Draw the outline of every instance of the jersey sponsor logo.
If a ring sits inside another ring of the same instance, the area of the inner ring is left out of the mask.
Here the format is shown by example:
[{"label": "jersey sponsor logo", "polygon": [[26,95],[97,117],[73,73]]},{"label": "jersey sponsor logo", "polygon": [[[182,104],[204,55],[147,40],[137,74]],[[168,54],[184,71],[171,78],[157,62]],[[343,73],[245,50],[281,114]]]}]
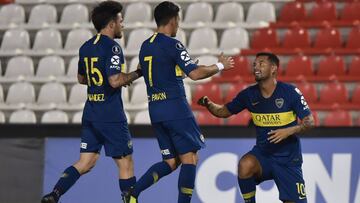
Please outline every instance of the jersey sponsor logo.
[{"label": "jersey sponsor logo", "polygon": [[275,103],[278,108],[282,108],[282,107],[284,103],[284,99],[282,98],[277,98],[275,101]]},{"label": "jersey sponsor logo", "polygon": [[112,52],[115,54],[120,54],[121,53],[121,49],[120,46],[116,45],[115,44],[112,48]]},{"label": "jersey sponsor logo", "polygon": [[111,69],[121,70],[121,67],[117,65],[111,65],[110,68]]},{"label": "jersey sponsor logo", "polygon": [[301,96],[301,102],[303,106],[303,110],[309,109],[309,107],[304,97],[305,96]]},{"label": "jersey sponsor logo", "polygon": [[300,95],[302,95],[302,92],[297,88],[295,88],[295,91]]},{"label": "jersey sponsor logo", "polygon": [[114,55],[113,57],[112,55],[111,62],[113,65],[119,65],[120,63],[120,57],[116,55]]},{"label": "jersey sponsor logo", "polygon": [[163,149],[165,150],[161,150],[161,154],[165,156],[166,155],[170,155],[170,153],[169,149]]},{"label": "jersey sponsor logo", "polygon": [[80,147],[80,148],[85,149],[87,149],[87,143],[81,142]]},{"label": "jersey sponsor logo", "polygon": [[104,96],[105,98],[104,94],[88,94],[88,100],[94,102],[101,102],[105,101]]},{"label": "jersey sponsor logo", "polygon": [[177,49],[181,51],[181,50],[185,50],[185,48],[181,42],[177,42],[175,46],[176,48]]},{"label": "jersey sponsor logo", "polygon": [[189,66],[187,65],[192,64],[196,63],[192,60],[191,60],[187,62],[186,61],[185,66]]},{"label": "jersey sponsor logo", "polygon": [[180,55],[181,59],[184,61],[189,61],[191,59],[187,51],[182,51]]},{"label": "jersey sponsor logo", "polygon": [[251,112],[252,118],[253,121],[256,126],[263,127],[274,127],[283,126],[291,123],[295,121],[296,121],[296,116],[294,112],[292,111],[287,111],[289,112],[273,113],[263,113],[265,114],[259,113],[255,113]]}]

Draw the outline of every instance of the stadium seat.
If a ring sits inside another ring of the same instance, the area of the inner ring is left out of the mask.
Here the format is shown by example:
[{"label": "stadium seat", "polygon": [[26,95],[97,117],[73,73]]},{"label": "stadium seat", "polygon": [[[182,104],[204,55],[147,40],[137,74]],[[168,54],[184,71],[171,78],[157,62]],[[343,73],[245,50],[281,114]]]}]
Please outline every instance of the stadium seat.
[{"label": "stadium seat", "polygon": [[129,56],[136,56],[138,53],[140,49],[142,43],[147,39],[153,35],[155,33],[151,30],[146,28],[139,28],[141,29],[136,29],[131,31],[129,35],[126,47],[126,55]]},{"label": "stadium seat", "polygon": [[64,123],[62,124],[69,123],[69,119],[67,114],[65,112],[57,110],[52,110],[54,111],[49,111],[45,112],[41,118],[41,123],[44,124],[59,124]]},{"label": "stadium seat", "polygon": [[248,126],[251,120],[251,115],[249,111],[247,110],[243,110],[243,111],[235,115],[233,115],[227,119],[227,125],[236,126]]},{"label": "stadium seat", "polygon": [[36,4],[31,10],[28,22],[29,25],[40,26],[42,26],[50,24],[55,24],[57,20],[57,11],[55,6],[54,5],[46,4]]},{"label": "stadium seat", "polygon": [[316,88],[314,84],[312,83],[303,82],[296,85],[296,86],[301,92],[305,98],[308,103],[314,103],[318,102],[318,96]]},{"label": "stadium seat", "polygon": [[320,91],[320,96],[319,100],[321,104],[332,104],[336,103],[341,104],[347,103],[349,97],[348,94],[347,90],[344,84],[342,83],[335,82],[331,82],[323,86],[323,87]]},{"label": "stadium seat", "polygon": [[218,42],[216,33],[214,29],[210,28],[200,28],[195,30],[191,33],[191,34],[188,47],[191,54],[198,55],[212,53],[217,53],[217,46]]},{"label": "stadium seat", "polygon": [[295,28],[287,30],[283,39],[282,47],[287,48],[292,48],[290,49],[297,48],[309,48],[311,44],[310,39],[310,37],[307,29],[299,28],[300,27],[295,27]]},{"label": "stadium seat", "polygon": [[134,122],[132,123],[136,124],[140,124],[144,125],[151,124],[151,122],[148,110],[145,110],[137,112],[134,118]]},{"label": "stadium seat", "polygon": [[[137,56],[133,57],[132,56],[132,60],[131,58],[129,65],[130,64],[128,67],[128,70],[126,71],[131,72],[136,70],[139,63],[139,57]],[[138,80],[134,81],[136,83],[137,81]]]},{"label": "stadium seat", "polygon": [[341,14],[340,19],[344,21],[356,21],[360,19],[360,11],[359,13],[360,7],[360,2],[354,1],[353,2],[349,2],[345,3],[344,7]]},{"label": "stadium seat", "polygon": [[358,83],[355,87],[352,93],[351,102],[354,104],[360,104],[360,83]]},{"label": "stadium seat", "polygon": [[294,2],[289,2],[285,4],[284,5],[281,9],[279,19],[279,21],[284,22],[302,21],[305,20],[306,16],[306,10],[304,5],[302,2],[292,1]]},{"label": "stadium seat", "polygon": [[2,112],[0,112],[0,123],[3,123],[1,124],[5,123],[6,119],[5,118],[5,114]]},{"label": "stadium seat", "polygon": [[219,85],[214,83],[208,83],[206,84],[202,84],[196,85],[194,89],[193,88],[192,101],[192,106],[196,108],[197,107],[198,107],[197,103],[198,99],[199,99],[204,96],[208,96],[212,101],[216,103],[221,104],[223,103],[222,96],[222,92]]},{"label": "stadium seat", "polygon": [[6,104],[8,105],[9,109],[15,108],[15,109],[23,107],[24,106],[22,105],[35,103],[35,90],[34,86],[30,83],[25,82],[21,82],[19,83],[15,83],[10,86],[8,92],[6,100]]},{"label": "stadium seat", "polygon": [[20,29],[11,29],[6,31],[3,37],[1,46],[1,50],[6,51],[14,51],[19,49],[20,50],[28,50],[30,47],[30,39],[29,34],[26,30]]},{"label": "stadium seat", "polygon": [[122,93],[121,95],[123,103],[124,106],[128,104],[130,101],[129,91],[128,88],[122,88],[121,93]]},{"label": "stadium seat", "polygon": [[47,83],[41,86],[36,104],[28,105],[26,106],[30,109],[35,110],[49,110],[55,108],[60,104],[62,104],[66,103],[66,89],[64,85],[59,83],[53,82],[49,83]]},{"label": "stadium seat", "polygon": [[82,4],[69,4],[65,6],[62,12],[60,20],[60,24],[66,25],[79,24],[85,24],[89,22],[89,15],[88,10],[86,6]]},{"label": "stadium seat", "polygon": [[360,56],[354,56],[352,59],[351,63],[350,63],[348,75],[353,76],[360,76]]},{"label": "stadium seat", "polygon": [[62,40],[60,32],[58,30],[50,29],[46,29],[44,30],[39,30],[36,34],[34,42],[33,49],[35,51],[44,51],[51,52],[62,49]]},{"label": "stadium seat", "polygon": [[125,11],[124,22],[127,25],[133,23],[139,23],[150,22],[152,13],[151,12],[151,7],[149,4],[142,2],[138,2],[136,3],[132,3],[127,6]]},{"label": "stadium seat", "polygon": [[226,71],[222,71],[221,74],[221,78],[223,78],[225,80],[233,79],[235,80],[239,80],[241,76],[242,77],[249,77],[252,75],[252,71],[250,67],[250,64],[247,57],[239,55],[234,57],[233,56],[234,62],[234,69]]},{"label": "stadium seat", "polygon": [[248,32],[244,29],[239,27],[237,28],[231,28],[224,31],[221,38],[219,48],[226,55],[234,55],[239,53],[241,49],[245,49],[249,48],[249,39]]},{"label": "stadium seat", "polygon": [[73,116],[72,119],[72,123],[77,124],[81,124],[82,120],[83,111],[78,111],[80,112],[76,112]]},{"label": "stadium seat", "polygon": [[317,112],[315,111],[311,111],[312,116],[313,115],[315,126],[320,126],[320,120]]},{"label": "stadium seat", "polygon": [[7,67],[5,71],[4,78],[8,78],[9,79],[13,78],[15,79],[20,76],[29,77],[34,76],[34,68],[33,61],[30,57],[24,56],[18,56],[11,58],[8,62]]},{"label": "stadium seat", "polygon": [[62,83],[73,83],[77,82],[78,66],[78,62],[79,58],[80,57],[76,56],[72,58],[71,58],[68,66],[67,71],[65,76],[58,76],[56,80]]},{"label": "stadium seat", "polygon": [[41,58],[39,62],[36,74],[36,77],[43,78],[56,77],[65,75],[65,67],[64,60],[62,57],[58,56],[46,56],[42,58]]},{"label": "stadium seat", "polygon": [[[359,49],[360,47],[360,26],[355,26],[357,27],[353,27],[348,36],[346,44],[346,48],[350,48]],[[360,13],[359,11],[358,13]]]},{"label": "stadium seat", "polygon": [[200,111],[196,112],[196,119],[199,125],[222,125],[223,123],[223,119],[216,117],[212,115],[207,111]]},{"label": "stadium seat", "polygon": [[214,56],[210,55],[201,55],[203,56],[199,56],[197,59],[199,60],[198,64],[203,65],[210,65],[214,64],[218,62],[218,58]]},{"label": "stadium seat", "polygon": [[330,27],[326,27],[328,28],[320,29],[316,35],[315,40],[314,47],[317,48],[340,48],[342,45],[340,33],[338,29]]},{"label": "stadium seat", "polygon": [[323,123],[324,126],[329,127],[339,127],[344,126],[342,127],[348,126],[352,126],[352,120],[351,116],[349,112],[344,110],[336,110],[328,113],[325,117]]},{"label": "stadium seat", "polygon": [[335,3],[331,1],[322,1],[320,2],[316,2],[312,8],[309,17],[308,15],[308,20],[311,21],[334,21],[337,19]]},{"label": "stadium seat", "polygon": [[131,96],[129,105],[126,106],[127,110],[142,110],[147,108],[148,104],[148,99],[146,85],[144,82],[139,82],[134,85]]},{"label": "stadium seat", "polygon": [[287,67],[286,65],[285,75],[287,76],[296,77],[301,75],[306,76],[311,76],[314,74],[313,69],[313,67],[311,57],[298,55],[291,58],[288,62]]},{"label": "stadium seat", "polygon": [[334,75],[338,76],[347,74],[346,73],[345,64],[343,57],[339,56],[331,55],[332,56],[324,57],[319,63],[317,73],[318,76],[329,76]]},{"label": "stadium seat", "polygon": [[78,52],[78,50],[82,45],[85,42],[90,39],[93,35],[90,30],[84,29],[73,29],[68,33],[65,45],[64,47],[65,51],[74,51]]},{"label": "stadium seat", "polygon": [[25,12],[24,7],[18,4],[8,4],[0,7],[0,25],[5,26],[7,26],[11,24],[23,24],[25,21]]},{"label": "stadium seat", "polygon": [[239,83],[235,83],[235,84],[230,83],[227,91],[225,99],[224,98],[225,103],[230,102],[243,90],[247,88],[248,86],[247,84],[240,82]]},{"label": "stadium seat", "polygon": [[9,123],[14,123],[31,124],[35,124],[36,122],[36,117],[34,112],[29,110],[17,110],[19,111],[12,112],[9,119]]},{"label": "stadium seat", "polygon": [[204,2],[198,2],[190,4],[186,10],[185,18],[184,20],[184,24],[198,23],[200,22],[204,23],[208,23],[212,22],[213,18],[213,10],[212,6],[208,3]]},{"label": "stadium seat", "polygon": [[59,104],[58,108],[62,110],[80,110],[83,108],[88,96],[87,95],[87,86],[85,85],[80,84],[77,84],[73,85],[70,91],[68,103]]},{"label": "stadium seat", "polygon": [[244,10],[242,5],[238,3],[232,2],[225,2],[227,3],[223,3],[218,6],[215,18],[214,23],[217,24],[235,23],[239,23],[244,21]]},{"label": "stadium seat", "polygon": [[3,103],[4,103],[4,93],[2,85],[0,83],[0,104]]},{"label": "stadium seat", "polygon": [[276,30],[275,30],[271,28],[263,28],[255,31],[252,36],[251,44],[251,48],[259,49],[268,48],[272,48],[277,47],[279,46],[279,42]]},{"label": "stadium seat", "polygon": [[270,22],[274,22],[276,21],[276,17],[275,8],[273,4],[269,2],[257,2],[251,4],[248,10],[246,21],[248,23]]}]

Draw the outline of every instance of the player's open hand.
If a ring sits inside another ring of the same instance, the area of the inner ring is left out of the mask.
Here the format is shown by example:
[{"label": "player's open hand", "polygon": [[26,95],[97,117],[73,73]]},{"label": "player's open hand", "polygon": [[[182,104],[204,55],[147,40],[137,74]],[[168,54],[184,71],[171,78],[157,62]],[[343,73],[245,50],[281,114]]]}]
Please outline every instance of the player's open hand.
[{"label": "player's open hand", "polygon": [[291,134],[290,130],[286,128],[282,129],[272,130],[267,134],[271,137],[268,137],[269,142],[272,143],[276,144],[280,142],[290,136]]},{"label": "player's open hand", "polygon": [[208,97],[206,96],[204,96],[200,98],[197,102],[200,106],[208,107],[206,106],[208,106],[210,101]]},{"label": "player's open hand", "polygon": [[224,70],[228,70],[234,68],[234,59],[231,57],[224,56],[223,51],[218,58],[218,62],[222,63],[224,66]]}]

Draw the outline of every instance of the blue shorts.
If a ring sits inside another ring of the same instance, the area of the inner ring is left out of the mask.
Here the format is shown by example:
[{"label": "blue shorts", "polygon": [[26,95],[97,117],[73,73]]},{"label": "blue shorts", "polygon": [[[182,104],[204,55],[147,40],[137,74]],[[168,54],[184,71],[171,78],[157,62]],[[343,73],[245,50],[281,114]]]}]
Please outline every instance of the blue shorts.
[{"label": "blue shorts", "polygon": [[204,147],[205,147],[204,138],[200,131],[199,127],[193,117],[188,118],[175,120],[152,123],[152,125],[155,131],[163,159],[169,159],[177,157],[179,155],[184,154],[190,152],[195,152]]},{"label": "blue shorts", "polygon": [[295,166],[289,166],[282,164],[278,163],[268,155],[264,154],[255,146],[248,154],[251,154],[255,156],[259,162],[262,168],[262,177],[256,180],[258,185],[259,184],[264,181],[269,180],[274,180],[278,188],[279,192],[279,199],[282,201],[289,201],[297,203],[307,203],[304,180],[303,178],[301,165]]},{"label": "blue shorts", "polygon": [[82,126],[80,152],[92,152],[99,153],[104,144],[105,152],[106,156],[114,157],[122,157],[127,155],[132,154],[133,150],[132,144],[127,122],[105,123],[95,122],[83,121]]}]

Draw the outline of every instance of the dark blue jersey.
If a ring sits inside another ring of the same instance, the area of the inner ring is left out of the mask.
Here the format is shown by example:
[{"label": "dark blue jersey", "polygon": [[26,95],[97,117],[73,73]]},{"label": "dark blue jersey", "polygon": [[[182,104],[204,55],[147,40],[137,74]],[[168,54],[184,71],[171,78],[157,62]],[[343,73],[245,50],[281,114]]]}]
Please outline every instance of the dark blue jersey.
[{"label": "dark blue jersey", "polygon": [[186,98],[183,81],[183,72],[188,75],[193,70],[198,67],[190,57],[185,47],[177,40],[160,33],[156,33],[151,37],[142,43],[139,56],[139,60],[141,68],[146,84],[149,103],[149,110],[151,121],[156,122],[180,119],[191,117],[193,117],[193,115]]},{"label": "dark blue jersey", "polygon": [[261,93],[258,84],[249,87],[238,94],[230,103],[226,104],[229,111],[233,114],[237,114],[245,108],[249,110],[252,116],[252,120],[256,127],[257,135],[256,146],[263,152],[270,155],[280,162],[285,164],[294,163],[292,164],[302,163],[301,148],[299,138],[295,135],[290,136],[286,139],[277,144],[271,143],[267,140],[269,136],[267,133],[273,130],[297,125],[297,118],[303,118],[311,113],[309,107],[306,102],[304,97],[298,88],[287,83],[277,82],[276,87],[271,97],[265,99]]},{"label": "dark blue jersey", "polygon": [[87,87],[88,98],[85,105],[83,113],[83,120],[98,122],[121,122],[126,121],[126,117],[124,113],[122,100],[121,97],[121,88],[114,88],[109,84],[108,77],[112,75],[120,73],[121,71],[125,69],[124,57],[121,48],[117,42],[110,38],[104,35],[98,34],[83,44],[79,52],[79,56],[78,73],[86,78],[88,89]]}]

